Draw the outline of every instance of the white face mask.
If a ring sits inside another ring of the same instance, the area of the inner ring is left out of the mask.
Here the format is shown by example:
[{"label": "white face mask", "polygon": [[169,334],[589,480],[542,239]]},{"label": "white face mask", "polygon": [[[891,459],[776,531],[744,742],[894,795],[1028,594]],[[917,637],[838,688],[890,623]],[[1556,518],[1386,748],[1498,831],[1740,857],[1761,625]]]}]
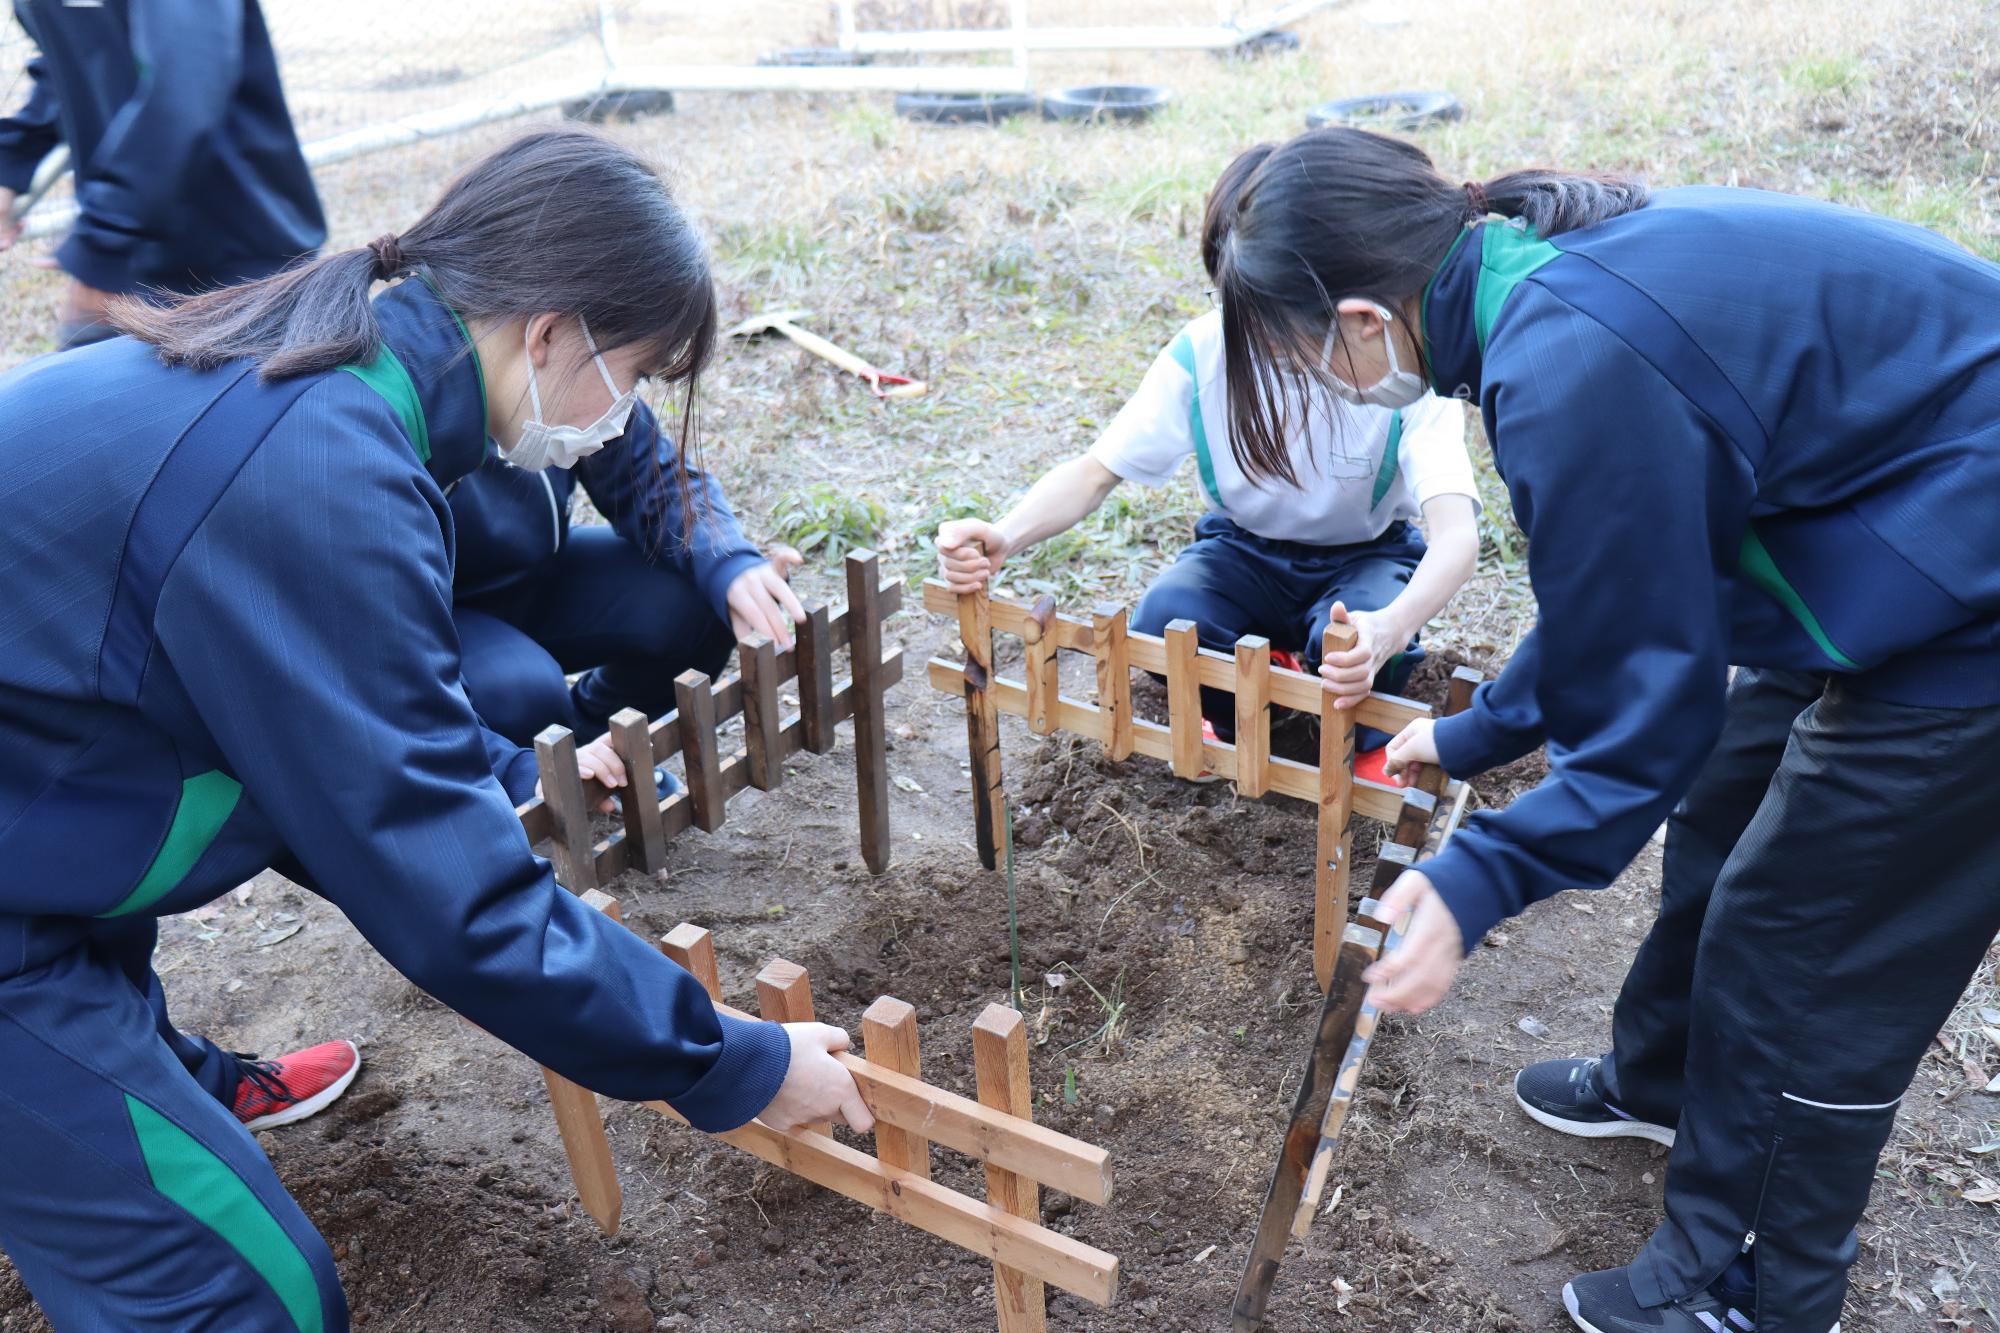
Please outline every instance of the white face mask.
[{"label": "white face mask", "polygon": [[1358,405],[1370,405],[1393,410],[1409,406],[1422,398],[1429,388],[1423,377],[1400,366],[1394,339],[1388,326],[1394,319],[1392,312],[1382,305],[1371,302],[1372,307],[1384,322],[1383,334],[1388,370],[1381,379],[1363,389],[1351,386],[1331,371],[1331,355],[1335,339],[1339,336],[1338,316],[1330,329],[1321,349],[1320,366],[1331,379],[1333,392],[1347,402]]},{"label": "white face mask", "polygon": [[530,339],[524,327],[524,344],[528,349],[532,419],[523,424],[514,444],[500,446],[500,458],[519,469],[539,471],[551,466],[566,469],[623,434],[637,398],[636,389],[620,394],[582,316],[578,316],[584,339],[613,401],[596,422],[586,428],[543,421]]}]

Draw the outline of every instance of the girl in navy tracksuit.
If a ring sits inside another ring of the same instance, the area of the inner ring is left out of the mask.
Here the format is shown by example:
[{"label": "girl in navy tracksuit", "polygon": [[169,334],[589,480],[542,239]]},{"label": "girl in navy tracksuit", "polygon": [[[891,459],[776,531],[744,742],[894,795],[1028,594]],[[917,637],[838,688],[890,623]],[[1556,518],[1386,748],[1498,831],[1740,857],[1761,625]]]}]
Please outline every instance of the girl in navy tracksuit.
[{"label": "girl in navy tracksuit", "polygon": [[[1593,1138],[1626,1133],[1672,1143],[1663,1224],[1630,1267],[1577,1278],[1564,1297],[1584,1329],[1824,1333],[1837,1322],[1874,1165],[1919,1059],[2000,927],[2000,820],[1993,819],[2000,728],[2000,269],[1925,231],[1834,206],[1755,191],[1681,188],[1651,197],[1634,183],[1541,170],[1455,185],[1414,146],[1356,130],[1324,130],[1256,151],[1218,280],[1230,359],[1304,357],[1328,380],[1396,402],[1432,388],[1476,401],[1528,542],[1540,623],[1469,713],[1405,731],[1390,756],[1469,774],[1548,744],[1551,777],[1506,810],[1472,817],[1447,850],[1395,886],[1388,909],[1412,912],[1407,943],[1375,968],[1375,998],[1392,1009],[1421,1010],[1443,997],[1461,958],[1496,922],[1559,890],[1606,885],[1670,814],[1662,908],[1619,997],[1610,1056],[1533,1065],[1516,1082],[1519,1103],[1543,1124]],[[1232,403],[1232,446],[1251,471],[1273,472],[1283,455],[1268,402],[1249,392]]]},{"label": "girl in navy tracksuit", "polygon": [[316,250],[326,237],[322,211],[284,96],[272,42],[257,0],[14,0],[14,13],[40,51],[28,65],[30,95],[18,109],[0,118],[0,250],[11,241],[15,228],[7,215],[47,155],[66,142],[75,178],[76,218],[54,258],[71,277],[59,331],[66,343],[112,335],[102,320],[105,302],[116,294],[187,293],[267,275]]},{"label": "girl in navy tracksuit", "polygon": [[[1191,322],[1159,353],[1136,392],[1088,452],[1056,466],[998,521],[962,520],[942,524],[937,535],[942,577],[958,592],[979,588],[1008,557],[1068,529],[1095,510],[1120,482],[1162,486],[1192,457],[1207,512],[1196,524],[1195,539],[1146,591],[1133,615],[1132,629],[1157,636],[1176,618],[1194,621],[1202,647],[1228,653],[1245,634],[1265,636],[1282,665],[1320,673],[1343,707],[1355,706],[1371,689],[1398,690],[1421,657],[1417,634],[1471,575],[1477,555],[1477,489],[1464,438],[1461,405],[1425,395],[1396,409],[1309,390],[1300,376],[1288,375],[1282,468],[1276,477],[1248,474],[1226,443],[1233,368],[1226,365],[1222,317],[1213,311]],[[1206,206],[1203,259],[1213,278],[1245,172],[1233,167],[1219,181]],[[1233,705],[1227,691],[1202,690],[1205,726],[1213,738],[1233,737]],[[1357,773],[1381,779],[1384,735],[1365,728],[1358,737]],[[1357,647],[1322,662],[1323,632],[1335,617],[1357,627]]]},{"label": "girl in navy tracksuit", "polygon": [[[763,632],[788,651],[792,624],[805,615],[785,578],[800,561],[796,551],[780,546],[768,558],[744,537],[713,475],[691,468],[647,405],[639,403],[622,435],[573,465],[529,470],[491,456],[448,495],[455,530],[454,611],[468,696],[486,726],[525,747],[549,724],[565,725],[585,741],[604,733],[613,714],[628,706],[656,716],[675,707],[674,680],[690,668],[718,676],[740,637]],[[572,498],[580,487],[606,524],[571,525]]]},{"label": "girl in navy tracksuit", "polygon": [[[702,1129],[868,1115],[829,1049],[845,1043],[837,1029],[720,1017],[699,984],[638,938],[562,891],[530,849],[501,781],[532,781],[532,761],[479,725],[462,689],[451,615],[452,527],[443,491],[496,447],[524,467],[586,456],[625,429],[642,374],[692,385],[713,346],[715,315],[704,250],[655,174],[626,151],[587,133],[531,134],[472,168],[414,228],[261,281],[162,308],[128,303],[115,315],[132,336],[40,360],[0,377],[0,929],[0,1243],[57,1328],[339,1330],[348,1322],[332,1259],[232,1110],[248,1071],[234,1058],[171,1030],[149,958],[153,918],[205,903],[270,865],[327,897],[411,980],[543,1064],[612,1097],[666,1100]],[[293,1069],[256,1072],[285,1098]]]}]

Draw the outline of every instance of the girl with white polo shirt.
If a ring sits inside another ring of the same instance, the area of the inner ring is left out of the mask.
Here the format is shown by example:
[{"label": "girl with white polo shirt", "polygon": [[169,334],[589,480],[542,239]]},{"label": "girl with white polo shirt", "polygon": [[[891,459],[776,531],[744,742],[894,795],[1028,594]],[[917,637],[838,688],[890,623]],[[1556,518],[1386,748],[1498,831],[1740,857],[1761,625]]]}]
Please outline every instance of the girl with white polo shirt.
[{"label": "girl with white polo shirt", "polygon": [[[1192,455],[1207,511],[1196,524],[1195,539],[1145,592],[1131,621],[1134,631],[1158,635],[1175,618],[1195,621],[1201,646],[1226,651],[1248,633],[1268,637],[1278,664],[1317,672],[1351,709],[1373,688],[1397,692],[1422,656],[1417,634],[1469,577],[1476,561],[1478,496],[1459,402],[1434,397],[1415,375],[1371,386],[1368,402],[1345,401],[1280,364],[1252,366],[1249,373],[1287,390],[1290,476],[1260,483],[1247,476],[1231,445],[1221,315],[1212,311],[1187,324],[1157,357],[1135,393],[1089,451],[1051,468],[998,522],[968,519],[941,524],[936,537],[943,579],[956,591],[970,591],[991,579],[1006,558],[1068,529],[1094,511],[1120,482],[1166,485]],[[1241,173],[1226,172],[1208,201],[1203,238],[1204,264],[1213,275],[1236,213]],[[1205,729],[1220,740],[1232,738],[1233,700],[1223,691],[1203,690]],[[1359,634],[1356,648],[1321,661],[1322,634],[1331,619],[1352,623]],[[1382,734],[1363,728],[1357,737],[1359,772],[1380,779]]]}]

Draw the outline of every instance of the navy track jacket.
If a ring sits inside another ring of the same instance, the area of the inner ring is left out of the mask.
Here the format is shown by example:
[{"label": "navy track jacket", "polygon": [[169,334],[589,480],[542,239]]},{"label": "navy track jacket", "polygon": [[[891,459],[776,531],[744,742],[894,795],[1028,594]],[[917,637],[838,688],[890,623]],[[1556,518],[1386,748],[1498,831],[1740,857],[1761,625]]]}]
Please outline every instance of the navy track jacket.
[{"label": "navy track jacket", "polygon": [[[690,466],[687,488],[678,484],[676,447],[646,403],[640,402],[623,435],[569,469],[521,470],[493,456],[453,488],[448,496],[457,536],[455,587],[461,599],[499,593],[527,581],[559,553],[567,539],[572,498],[579,482],[600,515],[655,566],[682,574],[699,588],[719,619],[728,623],[727,590],[737,575],[765,559],[742,532],[715,478]],[[689,493],[694,495],[692,525],[687,514]]]},{"label": "navy track jacket", "polygon": [[1545,241],[1520,226],[1490,221],[1465,232],[1426,290],[1423,326],[1437,391],[1475,398],[1527,544],[1540,621],[1470,712],[1437,723],[1437,747],[1449,772],[1475,773],[1548,743],[1551,776],[1504,811],[1477,815],[1425,870],[1456,917],[1469,950],[1497,921],[1561,890],[1609,884],[1687,790],[1720,732],[1729,663],[1827,673],[1871,698],[1943,710],[2000,705],[2000,268],[1923,229],[1829,204],[1749,190],[1693,188],[1662,191],[1645,209]]},{"label": "navy track jacket", "polygon": [[80,215],[56,255],[64,271],[89,286],[120,293],[149,289],[190,292],[269,274],[321,245],[327,233],[320,205],[285,103],[272,44],[256,0],[110,0],[84,6],[60,0],[16,0],[15,13],[42,53],[29,67],[34,82],[27,103],[0,123],[0,187],[24,190],[42,159],[62,140],[71,146]]},{"label": "navy track jacket", "polygon": [[404,975],[490,1032],[580,1084],[622,1099],[665,1099],[703,1130],[734,1128],[760,1111],[784,1080],[790,1048],[782,1027],[718,1016],[700,984],[639,938],[560,888],[531,848],[493,768],[504,743],[483,734],[462,688],[451,610],[452,525],[442,489],[486,454],[484,383],[462,324],[414,278],[375,298],[387,345],[373,363],[279,384],[295,396],[264,435],[228,432],[248,456],[208,494],[189,455],[209,414],[223,412],[247,380],[242,362],[204,373],[164,367],[151,348],[128,337],[41,359],[0,376],[0,978],[44,962],[52,919],[188,910],[274,864],[334,903]]}]

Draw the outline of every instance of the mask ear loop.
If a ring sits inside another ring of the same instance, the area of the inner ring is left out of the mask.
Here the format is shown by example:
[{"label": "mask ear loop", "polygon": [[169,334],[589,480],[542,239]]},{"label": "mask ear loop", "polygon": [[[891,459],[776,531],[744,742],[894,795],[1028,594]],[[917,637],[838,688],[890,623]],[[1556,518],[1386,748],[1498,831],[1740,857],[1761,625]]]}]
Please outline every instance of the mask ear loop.
[{"label": "mask ear loop", "polygon": [[630,391],[621,393],[615,383],[588,327],[587,320],[579,313],[579,324],[589,351],[611,397],[611,403],[601,421],[620,414],[620,407],[624,407],[624,415],[629,418],[631,404],[628,400],[636,401],[637,387]]},{"label": "mask ear loop", "polygon": [[539,397],[536,373],[532,355],[532,339],[524,322],[524,353],[527,358],[527,365],[530,381],[530,391],[533,420],[538,423],[542,421],[542,412]]}]

